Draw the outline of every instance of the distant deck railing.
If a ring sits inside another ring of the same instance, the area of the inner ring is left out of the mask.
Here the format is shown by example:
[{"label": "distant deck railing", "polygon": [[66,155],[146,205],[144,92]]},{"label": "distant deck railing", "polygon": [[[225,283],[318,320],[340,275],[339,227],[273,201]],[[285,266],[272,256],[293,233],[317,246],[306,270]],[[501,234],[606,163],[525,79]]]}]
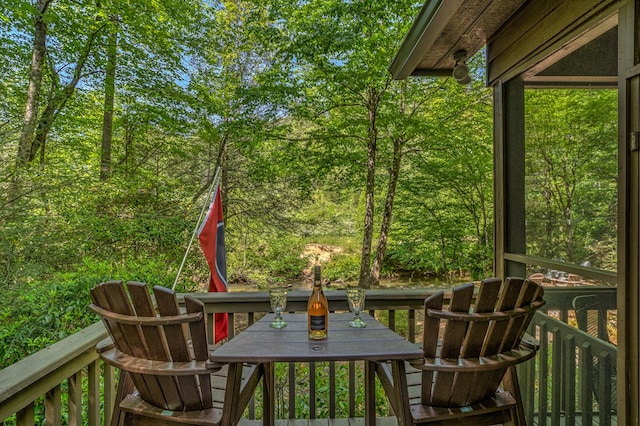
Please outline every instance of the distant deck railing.
[{"label": "distant deck railing", "polygon": [[[545,309],[556,318],[539,312],[532,323],[532,331],[540,341],[541,348],[535,363],[526,364],[520,373],[520,381],[528,420],[535,418],[537,424],[558,424],[557,419],[563,417],[581,416],[582,424],[610,424],[615,415],[615,398],[607,381],[615,367],[616,347],[562,322],[572,315],[571,299],[578,295],[596,292],[614,303],[611,309],[615,309],[615,288],[601,289],[575,287],[568,289],[547,289]],[[101,323],[97,323],[65,339],[0,371],[0,423],[9,425],[59,424],[80,425],[108,425],[115,400],[116,371],[101,362],[94,346],[107,335]],[[313,365],[283,364],[277,368],[282,377],[277,388],[281,402],[276,411],[278,419],[363,417],[361,363],[348,362]],[[418,342],[422,339],[423,303],[430,290],[389,290],[368,290],[366,305],[369,312],[410,341]],[[270,310],[267,292],[240,293],[206,293],[195,295],[206,304],[211,334],[213,314],[224,311],[229,312],[230,338]],[[309,292],[290,291],[287,311],[305,312]],[[332,311],[348,311],[344,292],[328,290],[326,294]],[[597,361],[601,385],[595,395],[593,389],[593,370],[594,356]],[[260,404],[254,404],[244,415],[249,419],[261,418]],[[388,415],[383,392],[376,392],[380,402],[379,416]]]}]

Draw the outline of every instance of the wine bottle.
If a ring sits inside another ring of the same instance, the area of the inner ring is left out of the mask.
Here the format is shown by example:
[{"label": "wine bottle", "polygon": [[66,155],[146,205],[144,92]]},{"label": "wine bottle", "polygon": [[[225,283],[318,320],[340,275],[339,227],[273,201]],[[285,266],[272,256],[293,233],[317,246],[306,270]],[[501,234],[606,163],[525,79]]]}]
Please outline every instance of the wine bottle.
[{"label": "wine bottle", "polygon": [[314,274],[313,289],[308,302],[308,328],[309,338],[313,340],[319,340],[326,339],[328,334],[328,303],[322,289],[320,275],[320,266],[316,265],[314,268]]}]

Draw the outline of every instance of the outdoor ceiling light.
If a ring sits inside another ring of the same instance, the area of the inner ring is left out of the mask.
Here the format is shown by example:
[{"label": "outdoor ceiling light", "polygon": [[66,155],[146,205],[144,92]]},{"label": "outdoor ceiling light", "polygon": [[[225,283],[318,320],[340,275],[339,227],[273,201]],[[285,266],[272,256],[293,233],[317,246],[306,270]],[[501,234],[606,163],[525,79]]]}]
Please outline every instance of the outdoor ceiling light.
[{"label": "outdoor ceiling light", "polygon": [[453,56],[455,63],[452,75],[459,84],[467,84],[471,82],[471,78],[469,74],[469,69],[466,64],[467,56],[467,52],[464,50],[458,50]]}]

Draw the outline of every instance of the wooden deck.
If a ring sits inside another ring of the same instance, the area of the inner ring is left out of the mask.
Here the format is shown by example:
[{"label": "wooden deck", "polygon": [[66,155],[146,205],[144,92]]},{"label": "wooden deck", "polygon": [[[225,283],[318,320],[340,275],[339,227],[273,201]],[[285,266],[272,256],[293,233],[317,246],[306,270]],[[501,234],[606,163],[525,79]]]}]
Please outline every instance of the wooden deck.
[{"label": "wooden deck", "polygon": [[[278,420],[275,422],[275,426],[365,426],[365,418],[345,418],[343,419],[302,419]],[[380,417],[376,419],[376,425],[381,426],[397,426],[397,421],[395,417]],[[240,426],[262,426],[262,422],[259,420],[248,420],[244,419],[240,422]]]},{"label": "wooden deck", "polygon": [[[364,418],[350,418],[348,419],[317,419],[313,420],[305,419],[281,420],[276,421],[275,426],[365,426]],[[388,417],[380,417],[376,419],[376,425],[381,426],[397,426],[397,419],[392,416]],[[578,417],[575,422],[567,423],[566,418],[561,415],[559,426],[583,426],[582,418]],[[262,426],[262,422],[258,420],[249,420],[243,419],[239,426]],[[536,416],[530,426],[539,426],[543,424]],[[617,426],[617,416],[612,416],[610,426]],[[544,424],[552,424],[551,417]],[[596,420],[591,425],[601,425]],[[588,424],[584,423],[585,426]]]}]

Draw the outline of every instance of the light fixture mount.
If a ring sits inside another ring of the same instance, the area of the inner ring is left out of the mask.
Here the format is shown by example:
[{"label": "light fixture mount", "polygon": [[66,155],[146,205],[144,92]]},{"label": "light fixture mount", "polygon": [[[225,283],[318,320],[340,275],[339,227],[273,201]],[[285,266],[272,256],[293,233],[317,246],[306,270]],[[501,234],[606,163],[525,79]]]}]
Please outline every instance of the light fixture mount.
[{"label": "light fixture mount", "polygon": [[455,64],[452,75],[458,83],[463,84],[467,84],[471,82],[471,78],[469,72],[468,66],[466,65],[467,55],[467,51],[463,50],[459,50],[453,54],[453,58],[455,62]]}]

